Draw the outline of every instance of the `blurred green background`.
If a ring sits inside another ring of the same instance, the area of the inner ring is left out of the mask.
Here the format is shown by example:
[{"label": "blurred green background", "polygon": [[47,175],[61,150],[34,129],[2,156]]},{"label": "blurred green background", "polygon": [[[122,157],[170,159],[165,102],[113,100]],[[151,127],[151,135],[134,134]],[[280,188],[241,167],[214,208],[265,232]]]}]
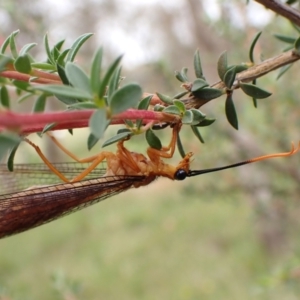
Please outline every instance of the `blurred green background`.
[{"label": "blurred green background", "polygon": [[[277,159],[189,179],[183,182],[174,182],[161,178],[147,187],[128,191],[94,206],[33,230],[0,241],[0,300],[23,299],[277,299],[298,299],[300,294],[300,256],[299,155],[285,159]],[[229,63],[248,62],[248,50],[252,39],[258,31],[264,30],[256,51],[256,62],[274,56],[284,50],[284,45],[272,37],[274,33],[286,34],[297,37],[297,33],[287,21],[268,12],[253,1],[247,6],[239,1],[202,1],[198,0],[162,1],[92,1],[18,1],[2,0],[0,4],[0,39],[4,39],[12,30],[22,30],[17,39],[19,47],[29,42],[38,42],[35,55],[45,58],[42,42],[43,35],[48,32],[52,44],[65,37],[68,45],[79,35],[88,32],[95,32],[95,36],[87,42],[80,52],[77,62],[87,69],[93,52],[103,45],[107,64],[120,53],[125,53],[123,72],[126,82],[135,81],[142,85],[145,92],[158,92],[173,95],[181,91],[179,82],[172,75],[186,65],[190,70],[190,79],[194,79],[192,64],[194,51],[199,48],[206,77],[211,84],[217,81],[216,61],[221,52],[228,50]],[[206,143],[200,145],[188,128],[183,130],[183,142],[186,150],[195,152],[193,169],[220,166],[267,153],[288,151],[292,140],[299,140],[300,111],[298,103],[298,63],[283,77],[276,81],[277,71],[258,80],[260,86],[273,93],[271,97],[258,102],[258,109],[254,108],[250,99],[238,91],[234,95],[241,130],[236,131],[226,122],[223,97],[204,106],[202,110],[210,117],[217,118],[217,123],[201,131]],[[64,132],[59,133],[62,143],[81,157],[88,156],[85,144],[88,130],[76,130],[73,137]],[[50,142],[33,135],[29,137],[40,145],[52,160],[66,160]],[[17,154],[18,161],[29,162],[37,161],[36,154],[25,145]],[[128,148],[145,153],[147,145],[141,136],[128,142]],[[15,110],[30,111],[33,102],[29,101],[15,106]],[[48,106],[49,110],[62,109],[54,99]],[[164,142],[168,142],[170,131],[166,130],[161,134]],[[110,128],[106,137],[115,132],[117,128]],[[179,159],[178,153],[172,161],[176,163]],[[100,145],[93,151],[101,151]]]}]

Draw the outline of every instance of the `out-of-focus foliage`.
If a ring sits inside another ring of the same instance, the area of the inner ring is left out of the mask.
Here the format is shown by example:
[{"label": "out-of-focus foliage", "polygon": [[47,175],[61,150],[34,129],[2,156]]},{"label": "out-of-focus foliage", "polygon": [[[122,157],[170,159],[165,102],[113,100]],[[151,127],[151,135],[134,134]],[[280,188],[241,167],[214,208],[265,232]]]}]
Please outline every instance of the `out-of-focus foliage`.
[{"label": "out-of-focus foliage", "polygon": [[[52,284],[67,300],[66,291],[87,299],[111,298],[138,299],[162,298],[189,299],[196,298],[217,299],[267,299],[295,299],[299,293],[299,265],[298,254],[300,250],[298,235],[300,229],[299,214],[299,157],[292,157],[192,179],[181,185],[165,181],[155,183],[148,189],[156,191],[148,195],[148,190],[132,191],[89,210],[28,233],[1,241],[0,280],[0,295],[8,295],[9,299],[32,298],[52,299],[50,275],[61,269],[66,273],[67,280],[55,275]],[[78,1],[58,11],[50,1],[16,1],[2,0],[0,6],[2,18],[1,33],[3,37],[18,28],[22,30],[23,45],[34,40],[42,44],[42,37],[47,30],[51,39],[68,36],[71,40],[85,32],[97,32],[97,39],[89,41],[78,59],[87,62],[100,45],[105,46],[105,63],[124,52],[126,81],[138,81],[146,91],[173,94],[181,91],[172,73],[185,65],[193,71],[193,56],[196,48],[200,49],[202,66],[208,82],[218,81],[217,59],[224,50],[228,52],[229,65],[249,61],[248,48],[257,31],[263,31],[254,54],[256,62],[281,52],[286,45],[271,36],[277,34],[293,36],[295,29],[283,18],[273,16],[268,24],[251,23],[247,6],[240,1],[216,1],[222,18],[211,20],[203,8],[209,1],[178,1],[178,5],[154,3],[144,7],[140,1],[125,5],[119,1]],[[239,118],[239,132],[228,125],[224,112],[224,101],[215,101],[207,105],[205,112],[213,118],[218,116],[212,136],[204,127],[201,132],[206,143],[201,145],[190,132],[186,131],[182,138],[184,146],[195,153],[194,169],[222,165],[265,153],[287,150],[291,140],[299,139],[299,119],[298,69],[294,66],[276,82],[277,73],[272,73],[258,80],[257,84],[273,94],[270,98],[258,101],[258,109],[253,108],[251,99],[241,92],[236,92],[234,102]],[[145,152],[145,144],[131,145],[141,152]],[[81,145],[74,145],[74,151],[83,156]],[[40,278],[38,286],[35,278]]]}]

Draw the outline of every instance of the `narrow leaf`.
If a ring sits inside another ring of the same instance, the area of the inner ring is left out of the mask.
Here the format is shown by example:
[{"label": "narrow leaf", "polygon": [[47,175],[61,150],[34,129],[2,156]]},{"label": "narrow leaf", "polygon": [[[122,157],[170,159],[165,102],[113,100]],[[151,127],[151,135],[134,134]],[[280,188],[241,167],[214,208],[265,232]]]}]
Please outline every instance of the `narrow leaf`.
[{"label": "narrow leaf", "polygon": [[67,62],[70,61],[72,62],[74,60],[77,53],[81,47],[85,42],[88,39],[94,34],[91,33],[86,33],[77,38],[73,44],[72,45],[69,52],[68,53],[66,60]]},{"label": "narrow leaf", "polygon": [[[150,95],[146,97],[141,100],[138,106],[138,110],[147,110],[150,104],[150,103],[152,96],[153,95]],[[139,130],[142,125],[143,120],[141,119],[140,119],[136,121],[136,125]]]},{"label": "narrow leaf", "polygon": [[289,44],[294,44],[296,40],[296,38],[284,35],[278,34],[274,34],[275,37],[279,40]]},{"label": "narrow leaf", "polygon": [[56,69],[54,65],[47,63],[31,63],[31,67],[37,69],[39,69],[49,71],[55,71]]},{"label": "narrow leaf", "polygon": [[111,100],[111,96],[116,92],[119,86],[121,70],[123,68],[119,67],[115,70],[115,71],[109,83],[107,94],[107,100],[108,104],[109,104]]},{"label": "narrow leaf", "polygon": [[223,78],[226,72],[228,67],[227,56],[227,51],[224,51],[220,56],[217,63],[217,69],[219,77],[223,82]]},{"label": "narrow leaf", "polygon": [[182,123],[185,124],[191,124],[193,121],[193,113],[189,110],[185,111],[185,112],[182,118]]},{"label": "narrow leaf", "polygon": [[186,82],[185,79],[180,72],[176,71],[175,72],[175,76],[180,82],[185,83]]},{"label": "narrow leaf", "polygon": [[240,82],[240,86],[244,93],[254,98],[261,99],[269,97],[269,96],[273,94],[256,86],[251,84],[241,83]]},{"label": "narrow leaf", "polygon": [[90,133],[88,138],[87,143],[88,150],[91,150],[99,140],[99,138],[95,136],[91,133]]},{"label": "narrow leaf", "polygon": [[209,126],[215,122],[216,120],[217,119],[206,118],[198,124],[194,126],[200,127],[204,127]]},{"label": "narrow leaf", "polygon": [[126,138],[127,138],[132,135],[132,132],[128,131],[130,132],[125,132],[119,133],[111,138],[107,140],[103,143],[102,148],[106,147],[107,146],[117,142]]},{"label": "narrow leaf", "polygon": [[21,141],[20,137],[16,134],[11,132],[7,133],[1,133],[0,136],[0,160],[1,160],[7,155],[8,151],[10,151],[20,143]]},{"label": "narrow leaf", "polygon": [[185,113],[186,109],[185,110],[185,106],[183,102],[179,100],[174,100],[173,102],[175,106],[179,109],[180,113]]},{"label": "narrow leaf", "polygon": [[9,154],[9,156],[7,162],[7,167],[10,172],[13,172],[14,166],[14,158],[17,150],[21,142],[21,140],[18,144],[17,142],[16,144],[11,150]]},{"label": "narrow leaf", "polygon": [[295,42],[294,46],[295,50],[298,55],[300,54],[300,37],[298,38],[297,39]]},{"label": "narrow leaf", "polygon": [[161,141],[159,139],[154,133],[151,129],[148,129],[146,132],[145,136],[148,143],[150,147],[155,149],[160,150],[162,147]]},{"label": "narrow leaf", "polygon": [[108,84],[111,78],[119,64],[122,58],[122,55],[118,57],[109,67],[101,82],[99,87],[98,94],[99,99],[101,99],[104,97],[106,90]]},{"label": "narrow leaf", "polygon": [[177,106],[173,105],[171,105],[163,109],[163,112],[171,114],[179,115],[181,114],[180,111]]},{"label": "narrow leaf", "polygon": [[181,143],[181,139],[179,133],[177,133],[177,147],[180,154],[182,158],[184,158],[186,154],[185,153],[182,142]]},{"label": "narrow leaf", "polygon": [[9,109],[10,107],[10,100],[7,88],[5,87],[7,86],[2,86],[0,89],[0,101],[2,106]]},{"label": "narrow leaf", "polygon": [[71,98],[76,98],[86,100],[92,100],[92,96],[88,93],[80,89],[69,86],[63,85],[52,85],[48,84],[50,85],[42,85],[34,86],[34,90],[39,90],[51,94],[63,96]]},{"label": "narrow leaf", "polygon": [[192,112],[193,116],[193,124],[191,125],[197,125],[201,122],[206,118],[206,115],[199,110],[195,109],[191,109],[190,111]]},{"label": "narrow leaf", "polygon": [[158,93],[156,93],[160,100],[166,104],[172,105],[173,104],[173,100],[172,98],[168,96],[157,92]]},{"label": "narrow leaf", "polygon": [[224,76],[223,81],[228,89],[232,89],[231,88],[235,80],[236,74],[236,67],[234,66],[227,70],[227,71]]},{"label": "narrow leaf", "polygon": [[257,33],[254,38],[251,44],[249,52],[249,58],[252,63],[254,63],[254,49],[257,42],[262,33],[261,31]]},{"label": "narrow leaf", "polygon": [[10,49],[11,53],[14,58],[17,58],[18,57],[18,53],[17,48],[15,42],[15,37],[19,32],[19,30],[15,31],[10,35],[10,37],[9,41]]},{"label": "narrow leaf", "polygon": [[197,78],[193,83],[192,85],[191,92],[194,92],[204,88],[210,85],[204,80],[200,78]]},{"label": "narrow leaf", "polygon": [[55,65],[55,62],[52,54],[50,48],[48,39],[48,35],[46,34],[45,33],[44,40],[44,46],[47,54],[48,62],[51,64]]},{"label": "narrow leaf", "polygon": [[91,88],[94,94],[97,94],[99,90],[100,86],[101,67],[102,63],[103,49],[101,48],[97,50],[92,60],[92,66],[90,76],[90,80]]},{"label": "narrow leaf", "polygon": [[200,56],[199,49],[197,49],[194,55],[194,68],[196,77],[199,78],[204,79],[202,67],[201,62]]},{"label": "narrow leaf", "polygon": [[47,96],[45,94],[41,94],[36,100],[33,107],[33,112],[43,112],[45,109],[46,102]]},{"label": "narrow leaf", "polygon": [[28,55],[27,54],[23,56],[18,56],[15,61],[14,63],[14,67],[16,70],[17,71],[21,73],[30,74],[31,70],[31,65],[30,60]]},{"label": "narrow leaf", "polygon": [[204,88],[195,92],[193,92],[193,95],[200,99],[205,100],[211,100],[219,97],[223,95],[224,93],[224,91],[220,89],[210,88]]},{"label": "narrow leaf", "polygon": [[25,45],[24,45],[21,50],[20,49],[19,55],[22,56],[28,53],[30,50],[31,49],[38,44],[34,43],[30,43]]},{"label": "narrow leaf", "polygon": [[92,98],[92,93],[88,76],[86,74],[80,67],[75,64],[71,62],[67,62],[65,70],[67,77],[69,81],[74,87],[82,90],[90,94]]},{"label": "narrow leaf", "polygon": [[135,107],[140,100],[142,96],[142,91],[141,87],[137,84],[129,84],[124,86],[118,90],[112,95],[110,105],[111,113],[114,115],[122,112],[130,108]]},{"label": "narrow leaf", "polygon": [[94,112],[91,117],[89,121],[89,125],[91,132],[96,138],[100,139],[102,138],[107,127],[109,123],[109,119],[108,121],[106,115],[106,110],[104,107],[103,109],[99,109]]},{"label": "narrow leaf", "polygon": [[238,120],[235,108],[232,97],[232,94],[228,94],[225,103],[225,111],[228,122],[237,130],[238,130]]},{"label": "narrow leaf", "polygon": [[191,128],[194,134],[199,140],[201,143],[205,143],[205,142],[199,130],[196,126],[192,125]]}]

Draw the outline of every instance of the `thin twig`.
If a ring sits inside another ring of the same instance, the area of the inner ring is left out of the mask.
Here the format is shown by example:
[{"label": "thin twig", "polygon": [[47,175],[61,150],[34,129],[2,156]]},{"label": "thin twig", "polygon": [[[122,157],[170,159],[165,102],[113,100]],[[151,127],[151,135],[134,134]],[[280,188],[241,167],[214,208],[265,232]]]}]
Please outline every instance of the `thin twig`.
[{"label": "thin twig", "polygon": [[300,26],[300,12],[296,9],[286,4],[281,1],[273,0],[254,0],[257,2],[265,6],[265,7],[286,18],[298,26]]}]

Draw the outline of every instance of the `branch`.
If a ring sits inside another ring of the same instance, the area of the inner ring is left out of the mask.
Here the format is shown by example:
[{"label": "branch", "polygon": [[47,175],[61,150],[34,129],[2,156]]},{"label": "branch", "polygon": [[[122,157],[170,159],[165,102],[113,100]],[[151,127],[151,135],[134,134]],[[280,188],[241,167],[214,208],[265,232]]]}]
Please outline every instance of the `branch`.
[{"label": "branch", "polygon": [[265,6],[265,7],[286,18],[298,26],[300,26],[300,12],[296,9],[288,5],[276,0],[254,0],[257,2]]},{"label": "branch", "polygon": [[[231,89],[235,89],[239,88],[239,82],[246,82],[244,83],[250,82],[257,78],[261,77],[268,73],[286,65],[290,64],[300,59],[300,55],[293,50],[285,52],[274,57],[266,60],[259,64],[255,65],[244,71],[237,74],[235,82]],[[194,108],[198,109],[199,108],[211,100],[205,100],[199,99],[194,96],[192,96],[189,98],[181,100],[185,103],[187,109]],[[221,89],[226,87],[223,81],[219,81],[211,86],[213,88]]]}]

